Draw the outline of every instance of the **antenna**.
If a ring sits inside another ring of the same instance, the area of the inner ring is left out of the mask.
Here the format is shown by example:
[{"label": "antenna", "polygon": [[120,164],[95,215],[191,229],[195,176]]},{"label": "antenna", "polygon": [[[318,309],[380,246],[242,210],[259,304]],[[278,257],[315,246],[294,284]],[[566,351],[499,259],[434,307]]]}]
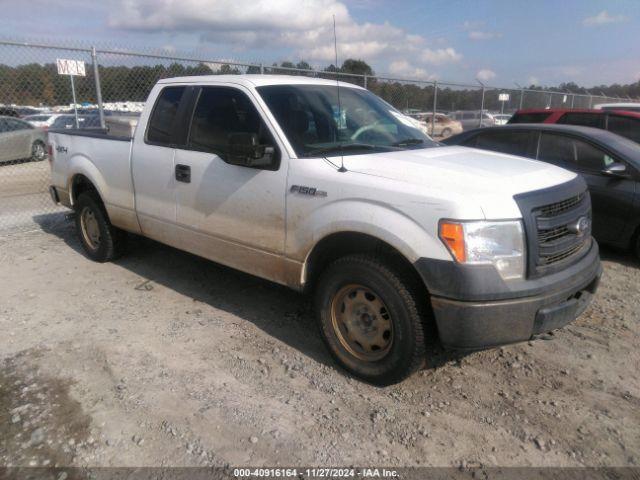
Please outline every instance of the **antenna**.
[{"label": "antenna", "polygon": [[[337,94],[338,108],[338,129],[339,127],[339,123],[341,122],[342,114],[340,95],[339,79],[338,70],[338,62],[337,43],[336,30],[335,13],[333,16],[334,49],[335,55],[336,81]],[[344,152],[341,152],[341,165],[337,172],[345,172],[347,171],[344,165]]]}]

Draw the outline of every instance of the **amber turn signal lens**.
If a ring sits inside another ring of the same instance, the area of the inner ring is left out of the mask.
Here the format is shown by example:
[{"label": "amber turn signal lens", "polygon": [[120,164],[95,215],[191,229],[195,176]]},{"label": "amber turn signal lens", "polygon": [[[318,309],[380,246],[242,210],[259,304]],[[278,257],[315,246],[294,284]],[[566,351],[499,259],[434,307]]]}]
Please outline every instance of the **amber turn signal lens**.
[{"label": "amber turn signal lens", "polygon": [[439,235],[441,239],[445,244],[453,256],[458,262],[463,263],[466,261],[466,257],[464,237],[464,230],[463,225],[459,223],[446,222],[442,221],[439,226]]}]

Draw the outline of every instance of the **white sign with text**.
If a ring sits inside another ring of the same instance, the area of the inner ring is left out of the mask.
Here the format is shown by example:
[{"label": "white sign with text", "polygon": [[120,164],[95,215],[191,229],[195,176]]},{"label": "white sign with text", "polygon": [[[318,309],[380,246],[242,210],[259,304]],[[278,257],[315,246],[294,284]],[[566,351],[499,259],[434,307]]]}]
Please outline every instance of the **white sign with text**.
[{"label": "white sign with text", "polygon": [[58,74],[64,75],[81,76],[86,76],[85,64],[84,61],[77,60],[63,59],[56,59]]}]

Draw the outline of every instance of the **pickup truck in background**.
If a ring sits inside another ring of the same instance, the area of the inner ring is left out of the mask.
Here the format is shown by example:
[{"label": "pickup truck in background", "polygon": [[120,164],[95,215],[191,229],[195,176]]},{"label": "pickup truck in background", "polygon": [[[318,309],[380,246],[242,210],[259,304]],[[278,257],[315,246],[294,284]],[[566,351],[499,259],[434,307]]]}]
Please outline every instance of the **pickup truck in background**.
[{"label": "pickup truck in background", "polygon": [[422,133],[411,120],[365,89],[350,84],[300,77],[257,75],[225,75],[164,79],[153,88],[132,138],[71,130],[49,132],[52,174],[51,198],[74,210],[80,240],[88,256],[99,263],[117,258],[124,250],[127,232],[138,234],[301,291],[312,290],[320,332],[333,357],[353,375],[382,386],[400,381],[424,364],[427,342],[438,339],[446,347],[471,350],[526,340],[569,323],[585,309],[596,290],[601,273],[597,243],[591,238],[591,205],[585,182],[576,174],[552,165],[497,153],[466,148],[441,146]]}]

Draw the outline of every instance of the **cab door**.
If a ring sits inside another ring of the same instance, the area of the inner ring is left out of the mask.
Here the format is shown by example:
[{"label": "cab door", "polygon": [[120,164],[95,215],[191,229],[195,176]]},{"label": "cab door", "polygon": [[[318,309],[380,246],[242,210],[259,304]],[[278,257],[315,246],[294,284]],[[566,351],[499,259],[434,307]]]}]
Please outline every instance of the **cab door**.
[{"label": "cab door", "polygon": [[[189,238],[192,251],[218,262],[281,282],[285,235],[286,164],[281,157],[284,150],[276,141],[251,93],[239,86],[226,85],[222,86],[205,86],[198,90],[186,144],[177,148],[175,155],[177,222],[185,237]],[[254,135],[258,144],[274,147],[274,153],[269,164],[256,167],[233,164],[230,157],[233,139],[239,135]]]},{"label": "cab door", "polygon": [[188,99],[188,86],[161,86],[152,110],[148,118],[141,118],[140,125],[147,125],[147,130],[136,133],[132,149],[132,174],[135,192],[136,210],[142,232],[146,235],[168,243],[172,243],[170,236],[176,220],[176,187],[174,157],[175,153],[175,144],[179,142],[184,130],[181,126],[181,119],[187,107]]}]

